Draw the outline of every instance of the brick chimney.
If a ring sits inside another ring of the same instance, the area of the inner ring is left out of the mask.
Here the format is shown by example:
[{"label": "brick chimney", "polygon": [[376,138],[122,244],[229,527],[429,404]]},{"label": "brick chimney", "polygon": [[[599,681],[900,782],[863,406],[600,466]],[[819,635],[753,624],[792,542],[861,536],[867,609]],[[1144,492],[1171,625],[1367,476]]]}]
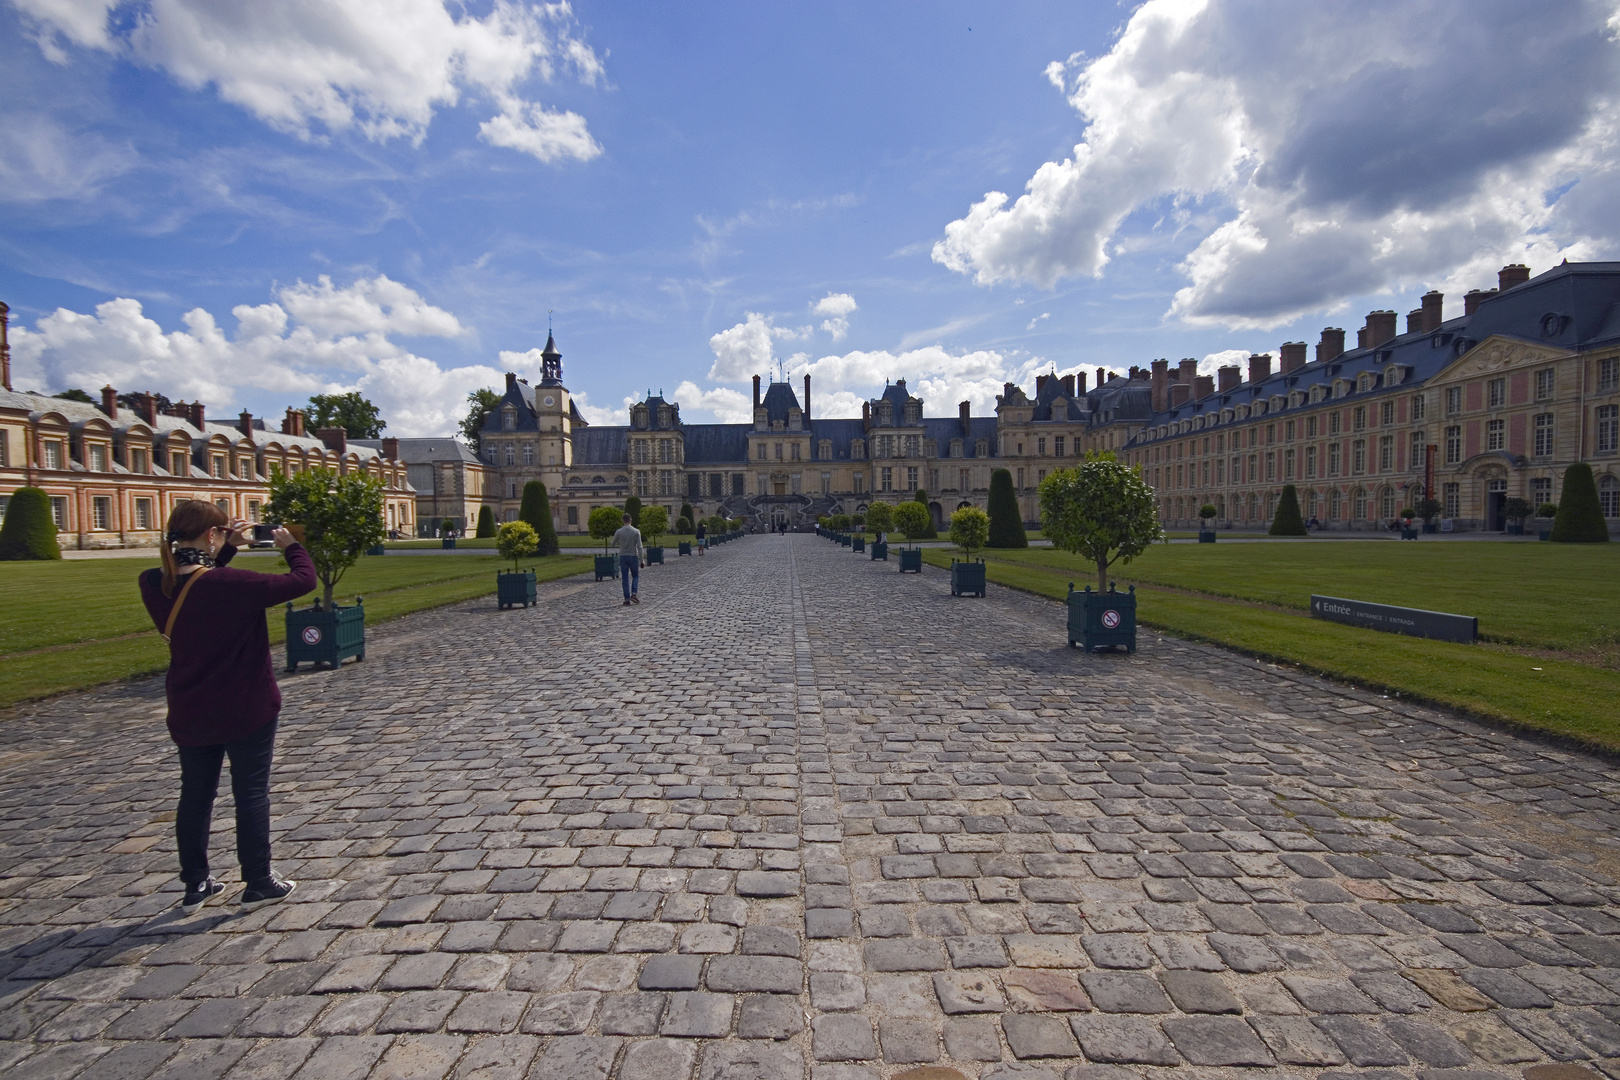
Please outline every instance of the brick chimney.
[{"label": "brick chimney", "polygon": [[1504,292],[1529,280],[1530,272],[1528,266],[1521,264],[1510,264],[1503,267],[1499,272],[1499,290]]},{"label": "brick chimney", "polygon": [[242,434],[251,441],[253,438],[253,417],[248,411],[242,410],[239,415],[237,428]]},{"label": "brick chimney", "polygon": [[807,425],[811,417],[811,375],[807,373],[803,377],[804,383],[803,420]]},{"label": "brick chimney", "polygon": [[507,372],[505,375],[507,392],[509,393],[515,390],[518,382],[518,378],[514,372]]},{"label": "brick chimney", "polygon": [[[865,401],[862,405],[862,414],[863,430],[870,430],[872,423],[870,401]],[[756,391],[757,389],[757,375],[756,377]]]},{"label": "brick chimney", "polygon": [[1248,382],[1253,383],[1265,379],[1271,373],[1271,354],[1251,354],[1248,361]]},{"label": "brick chimney", "polygon": [[1376,348],[1397,336],[1397,318],[1394,310],[1376,310],[1368,313],[1366,327],[1366,339],[1363,348]]},{"label": "brick chimney", "polygon": [[206,420],[204,403],[199,400],[190,405],[190,421],[193,426],[200,430],[204,429]]},{"label": "brick chimney", "polygon": [[1151,362],[1151,407],[1154,412],[1162,411],[1168,407],[1168,389],[1169,383],[1167,359],[1156,359]]},{"label": "brick chimney", "polygon": [[12,390],[10,356],[8,336],[9,306],[0,301],[0,385],[8,392]]},{"label": "brick chimney", "polygon": [[1192,385],[1188,382],[1177,381],[1169,386],[1169,407],[1174,408],[1183,405],[1190,399],[1192,392]]},{"label": "brick chimney", "polygon": [[101,391],[102,399],[102,411],[111,419],[116,420],[118,412],[117,392],[111,385],[103,386]]},{"label": "brick chimney", "polygon": [[1407,312],[1406,334],[1425,333],[1425,312],[1419,308]]},{"label": "brick chimney", "polygon": [[1077,395],[1084,396],[1087,392],[1087,375],[1083,371],[1077,373],[1074,377],[1077,384]]},{"label": "brick chimney", "polygon": [[963,437],[966,438],[971,436],[971,405],[970,401],[963,401],[959,403],[959,419]]},{"label": "brick chimney", "polygon": [[393,437],[386,437],[381,440],[381,448],[382,456],[386,459],[394,461],[399,461],[399,442],[397,438]]},{"label": "brick chimney", "polygon": [[1184,358],[1179,362],[1177,376],[1177,380],[1190,386],[1197,375],[1197,360],[1193,358]]},{"label": "brick chimney", "polygon": [[155,427],[157,422],[157,406],[155,396],[149,392],[142,392],[133,395],[134,407],[137,414],[149,427]]},{"label": "brick chimney", "polygon": [[326,427],[318,430],[316,435],[327,448],[340,455],[346,453],[346,429],[339,427]]},{"label": "brick chimney", "polygon": [[753,376],[753,406],[757,409],[761,403],[761,395],[760,391],[761,383],[761,377],[757,374]]},{"label": "brick chimney", "polygon": [[1064,396],[1071,399],[1076,396],[1075,387],[1075,377],[1072,373],[1063,376],[1060,380]]},{"label": "brick chimney", "polygon": [[1214,393],[1214,379],[1210,376],[1196,376],[1193,382],[1193,400],[1198,400],[1208,397]]},{"label": "brick chimney", "polygon": [[1422,296],[1421,301],[1423,316],[1423,332],[1432,333],[1438,329],[1444,320],[1443,315],[1443,307],[1444,295],[1436,290],[1431,290]]},{"label": "brick chimney", "polygon": [[1344,352],[1345,332],[1342,328],[1333,328],[1329,327],[1322,330],[1320,342],[1316,345],[1315,361],[1320,363],[1334,359]]},{"label": "brick chimney", "polygon": [[1099,389],[1107,383],[1107,373],[1104,368],[1098,367],[1096,370],[1096,384]]},{"label": "brick chimney", "polygon": [[1036,396],[1039,398],[1048,380],[1049,376],[1039,373],[1036,377]]},{"label": "brick chimney", "polygon": [[1218,368],[1217,373],[1219,391],[1223,393],[1234,389],[1242,383],[1241,368],[1237,365],[1226,365]]},{"label": "brick chimney", "polygon": [[1464,298],[1465,310],[1465,316],[1473,315],[1482,301],[1497,294],[1499,290],[1479,290],[1475,289],[1466,293]]},{"label": "brick chimney", "polygon": [[1280,347],[1279,369],[1281,373],[1286,374],[1293,372],[1307,363],[1307,346],[1304,341],[1283,343]]}]

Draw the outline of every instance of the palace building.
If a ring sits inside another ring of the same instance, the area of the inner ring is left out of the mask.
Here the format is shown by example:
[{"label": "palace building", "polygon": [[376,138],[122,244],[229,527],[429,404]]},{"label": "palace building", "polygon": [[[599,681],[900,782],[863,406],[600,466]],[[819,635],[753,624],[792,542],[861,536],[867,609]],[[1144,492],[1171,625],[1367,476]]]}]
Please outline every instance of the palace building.
[{"label": "palace building", "polygon": [[500,520],[515,519],[527,481],[546,482],[559,532],[583,533],[591,509],[640,497],[644,502],[743,519],[756,529],[809,527],[821,514],[861,511],[873,499],[896,501],[925,488],[937,524],[960,506],[986,506],[991,471],[1009,469],[1026,521],[1037,520],[1036,487],[1049,471],[1076,464],[1087,451],[1107,450],[1139,468],[1158,494],[1162,518],[1171,527],[1193,527],[1201,505],[1213,504],[1220,524],[1254,528],[1269,523],[1284,484],[1296,484],[1305,516],[1335,529],[1380,529],[1431,491],[1441,504],[1446,529],[1501,531],[1507,498],[1556,503],[1565,467],[1579,460],[1594,465],[1604,514],[1614,523],[1620,508],[1620,263],[1564,264],[1532,279],[1524,266],[1503,267],[1496,288],[1467,294],[1462,315],[1445,318],[1441,293],[1426,293],[1401,332],[1394,311],[1372,311],[1348,350],[1342,329],[1326,328],[1311,357],[1305,342],[1283,343],[1276,367],[1267,353],[1199,377],[1195,360],[1158,361],[1122,376],[1101,370],[1089,389],[1085,374],[1037,376],[1033,394],[1007,383],[992,416],[974,416],[965,401],[955,417],[931,417],[901,379],[863,405],[861,418],[819,419],[812,410],[811,382],[755,384],[752,424],[687,424],[678,405],[652,393],[631,407],[628,426],[588,425],[564,385],[561,354],[548,336],[537,383],[513,373],[481,433],[486,490]]}]

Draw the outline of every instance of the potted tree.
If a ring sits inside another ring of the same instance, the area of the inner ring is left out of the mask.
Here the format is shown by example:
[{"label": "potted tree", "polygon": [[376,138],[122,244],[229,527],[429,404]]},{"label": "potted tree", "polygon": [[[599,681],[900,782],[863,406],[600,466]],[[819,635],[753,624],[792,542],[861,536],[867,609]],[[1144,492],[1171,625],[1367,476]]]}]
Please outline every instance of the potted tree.
[{"label": "potted tree", "polygon": [[870,504],[865,514],[865,526],[874,533],[874,539],[870,547],[870,559],[874,561],[880,559],[887,561],[888,545],[884,536],[894,528],[893,506],[885,502],[878,501]]},{"label": "potted tree", "polygon": [[518,560],[535,554],[540,545],[539,535],[529,523],[519,520],[501,525],[496,536],[496,547],[501,557],[513,559],[513,572],[497,572],[497,587],[498,609],[505,609],[519,603],[526,608],[537,601],[537,579],[534,570],[519,571]]},{"label": "potted tree", "polygon": [[1198,534],[1198,543],[1203,544],[1216,542],[1216,535],[1213,525],[1213,521],[1217,515],[1216,507],[1212,504],[1206,503],[1199,508],[1200,528]]},{"label": "potted tree", "polygon": [[1436,520],[1444,508],[1439,500],[1430,497],[1419,500],[1414,507],[1418,515],[1423,521],[1422,531],[1426,534],[1433,534],[1438,532],[1438,526]]},{"label": "potted tree", "polygon": [[641,509],[639,528],[643,536],[647,564],[650,566],[655,564],[662,565],[664,561],[664,548],[658,544],[658,540],[668,531],[669,517],[667,508],[660,506],[651,506]]},{"label": "potted tree", "polygon": [[985,547],[989,534],[989,518],[986,512],[975,507],[964,507],[955,511],[950,517],[949,538],[963,552],[963,561],[951,560],[951,589],[953,597],[973,592],[982,598],[986,591],[986,567],[982,558],[975,563],[972,559],[972,551]]},{"label": "potted tree", "polygon": [[292,602],[287,603],[286,620],[287,671],[294,671],[303,660],[337,667],[349,655],[363,661],[365,652],[363,601],[358,596],[353,607],[338,607],[333,600],[336,585],[365,549],[378,543],[387,535],[383,518],[384,496],[381,481],[358,471],[339,476],[331,469],[314,468],[292,477],[277,470],[272,473],[265,513],[269,522],[298,527],[323,587],[322,596],[308,609],[296,611]]},{"label": "potted tree", "polygon": [[678,541],[678,556],[689,556],[692,552],[692,543],[684,538],[693,534],[694,526],[691,518],[684,514],[677,519],[675,526],[675,532],[677,536],[683,538]]},{"label": "potted tree", "polygon": [[1068,644],[1081,643],[1086,651],[1121,646],[1134,653],[1136,601],[1133,585],[1128,594],[1119,594],[1107,580],[1107,569],[1118,560],[1127,563],[1164,537],[1155,509],[1152,490],[1138,472],[1107,454],[1089,456],[1077,468],[1057,470],[1041,482],[1038,491],[1042,529],[1057,548],[1084,556],[1097,567],[1097,593],[1088,585],[1083,593],[1076,593],[1071,582],[1068,597]]},{"label": "potted tree", "polygon": [[1418,512],[1412,507],[1402,508],[1399,514],[1401,522],[1401,540],[1418,540],[1419,531],[1413,524]]},{"label": "potted tree", "polygon": [[452,550],[456,549],[455,525],[451,518],[444,518],[440,525],[441,547],[446,550]]},{"label": "potted tree", "polygon": [[609,553],[608,544],[621,525],[623,512],[616,507],[595,507],[589,515],[587,523],[588,532],[591,537],[604,543],[604,553],[595,556],[594,565],[595,581],[618,578],[618,558]]},{"label": "potted tree", "polygon": [[1547,541],[1551,539],[1552,523],[1558,512],[1558,504],[1550,502],[1545,502],[1536,507],[1535,514],[1536,518],[1545,520],[1549,523],[1544,526],[1538,526],[1538,538],[1542,541]]},{"label": "potted tree", "polygon": [[852,530],[852,552],[857,553],[864,553],[866,549],[865,526],[865,515],[858,513],[849,516]]},{"label": "potted tree", "polygon": [[915,544],[916,540],[926,535],[931,530],[932,524],[927,507],[914,501],[898,503],[893,512],[896,530],[902,533],[912,544],[911,548],[903,549],[900,556],[900,573],[910,571],[920,573],[922,568],[921,550]]},{"label": "potted tree", "polygon": [[1524,522],[1534,514],[1535,508],[1528,500],[1518,497],[1506,499],[1503,506],[1503,515],[1507,519],[1506,534],[1524,536]]}]

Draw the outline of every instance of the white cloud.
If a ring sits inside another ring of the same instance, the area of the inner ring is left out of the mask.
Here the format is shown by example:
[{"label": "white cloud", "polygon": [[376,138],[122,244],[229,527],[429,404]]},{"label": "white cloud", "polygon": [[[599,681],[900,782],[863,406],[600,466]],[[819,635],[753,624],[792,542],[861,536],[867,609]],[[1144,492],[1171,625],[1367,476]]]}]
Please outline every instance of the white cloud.
[{"label": "white cloud", "polygon": [[669,399],[681,405],[683,422],[703,422],[692,414],[701,412],[707,414],[719,423],[753,423],[753,411],[751,397],[731,388],[700,389],[693,381],[686,380],[679,385]]},{"label": "white cloud", "polygon": [[389,334],[452,334],[462,332],[452,314],[423,303],[417,293],[381,275],[339,290],[323,277],[315,286],[300,285],[279,291],[283,302],[233,308],[237,334],[229,338],[210,312],[197,307],[181,317],[185,328],[166,332],[134,299],[120,298],[99,304],[92,315],[60,309],[38,320],[32,329],[13,322],[14,385],[51,392],[75,386],[94,390],[109,384],[121,390],[158,390],[175,399],[203,400],[217,416],[231,415],[246,402],[279,398],[282,404],[299,404],[311,394],[358,389],[377,404],[393,436],[438,435],[452,430],[463,414],[465,396],[476,388],[501,385],[502,373],[485,365],[446,367],[395,344]]},{"label": "white cloud", "polygon": [[1466,5],[1389,0],[1355,5],[1241,4],[1224,0],[1150,0],[1135,11],[1108,54],[1092,61],[1076,56],[1046,69],[1087,125],[1071,157],[1038,167],[1018,200],[990,191],[933,247],[935,260],[984,284],[1018,280],[1049,288],[1064,277],[1102,274],[1114,239],[1135,229],[1192,229],[1196,244],[1179,267],[1188,280],[1170,311],[1190,322],[1263,329],[1367,293],[1429,284],[1449,290],[1481,285],[1502,261],[1523,261],[1539,267],[1620,247],[1620,178],[1614,165],[1620,80],[1613,2],[1579,0],[1529,7],[1500,0]]},{"label": "white cloud", "polygon": [[741,382],[757,374],[769,379],[773,358],[772,341],[776,339],[798,340],[808,335],[810,327],[792,328],[775,327],[773,317],[754,312],[746,312],[744,321],[711,336],[709,344],[716,357],[707,378],[723,382]]},{"label": "white cloud", "polygon": [[[54,61],[66,59],[60,41],[121,54],[167,73],[181,85],[198,90],[212,86],[222,99],[244,108],[274,128],[306,138],[352,128],[377,141],[403,136],[419,142],[437,109],[456,106],[467,92],[497,102],[500,112],[480,128],[484,139],[549,162],[568,158],[587,160],[601,152],[578,114],[551,110],[523,98],[521,87],[534,80],[550,83],[563,68],[590,85],[603,75],[602,61],[576,34],[571,8],[566,2],[539,5],[500,0],[481,18],[446,0],[264,0],[236,5],[194,0],[14,0],[35,29],[43,52]],[[129,9],[130,19],[109,18],[119,8]],[[112,32],[120,21],[132,27],[126,32]]]},{"label": "white cloud", "polygon": [[859,308],[852,295],[845,293],[830,293],[815,303],[812,309],[814,315],[827,317],[821,324],[821,329],[829,333],[834,341],[841,341],[847,334],[849,326],[848,316]]},{"label": "white cloud", "polygon": [[1216,376],[1218,367],[1236,365],[1244,369],[1244,379],[1248,378],[1246,364],[1251,351],[1242,349],[1228,349],[1207,354],[1198,361],[1197,371],[1199,375]]},{"label": "white cloud", "polygon": [[1032,330],[1042,321],[1050,318],[1050,312],[1044,312],[1030,319],[1026,326],[1026,330]]},{"label": "white cloud", "polygon": [[59,199],[80,199],[95,196],[105,182],[134,168],[139,157],[131,147],[111,142],[94,134],[71,132],[45,116],[34,114],[13,115],[0,128],[0,201],[30,203]]},{"label": "white cloud", "polygon": [[633,396],[626,396],[619,407],[601,407],[590,405],[587,400],[587,394],[582,391],[571,391],[571,399],[589,424],[604,425],[624,425],[628,423],[628,409],[637,399]]}]

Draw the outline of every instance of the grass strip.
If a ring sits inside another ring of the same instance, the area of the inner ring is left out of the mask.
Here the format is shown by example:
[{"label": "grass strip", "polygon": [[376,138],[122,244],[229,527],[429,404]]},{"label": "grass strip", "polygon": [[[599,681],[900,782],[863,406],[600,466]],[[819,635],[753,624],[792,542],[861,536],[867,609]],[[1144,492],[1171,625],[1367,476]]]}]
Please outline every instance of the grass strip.
[{"label": "grass strip", "polygon": [[[1138,586],[1138,622],[1181,637],[1211,642],[1257,657],[1284,662],[1323,675],[1457,709],[1504,725],[1557,735],[1580,745],[1620,752],[1620,722],[1611,703],[1620,695],[1620,674],[1568,661],[1531,657],[1499,645],[1438,642],[1346,626],[1232,600],[1172,592]],[[1040,566],[999,558],[993,552],[986,560],[989,581],[1063,601],[1070,580],[1083,587],[1088,579],[1071,568]],[[924,551],[924,561],[941,568],[949,567],[949,551]],[[1054,635],[1062,635],[1062,616],[1054,612]]]}]

